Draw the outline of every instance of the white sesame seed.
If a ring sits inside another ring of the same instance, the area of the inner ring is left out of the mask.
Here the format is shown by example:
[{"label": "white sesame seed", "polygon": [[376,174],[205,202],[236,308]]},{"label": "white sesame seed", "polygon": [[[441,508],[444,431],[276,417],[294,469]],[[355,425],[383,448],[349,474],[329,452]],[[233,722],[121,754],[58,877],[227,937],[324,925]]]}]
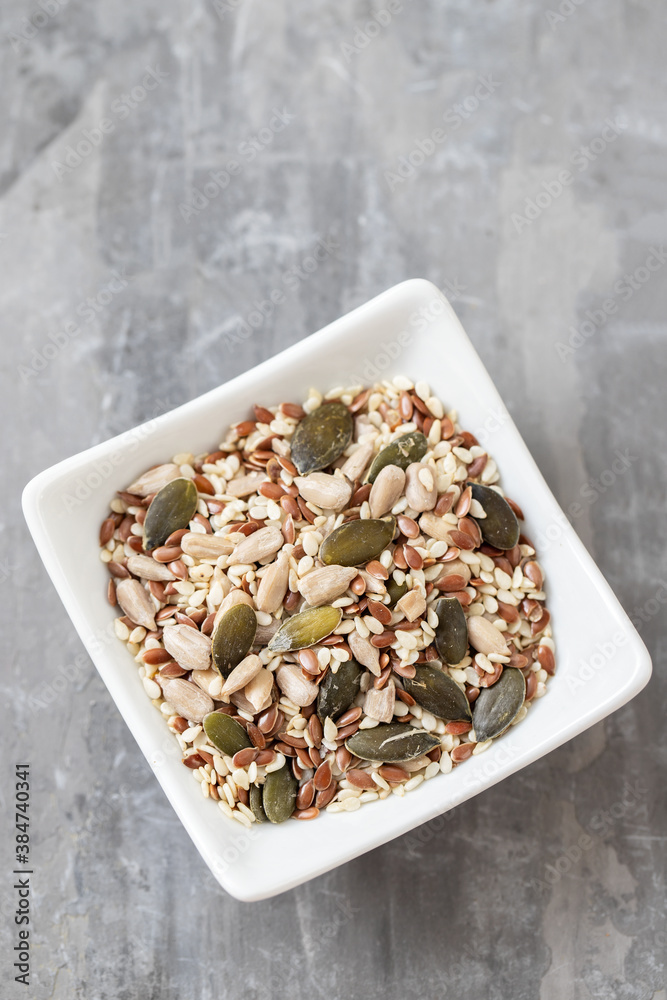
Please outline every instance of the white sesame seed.
[{"label": "white sesame seed", "polygon": [[126,624],[119,619],[114,619],[114,631],[118,639],[125,642],[129,639],[130,631]]},{"label": "white sesame seed", "polygon": [[406,792],[408,792],[416,788],[423,782],[424,778],[422,774],[416,774],[410,779],[402,786]]},{"label": "white sesame seed", "polygon": [[390,791],[390,786],[386,780],[377,772],[371,772],[371,777],[377,786],[386,791]]},{"label": "white sesame seed", "polygon": [[313,557],[317,555],[318,549],[319,547],[317,538],[313,532],[307,532],[301,534],[301,543],[306,556]]},{"label": "white sesame seed", "polygon": [[281,753],[277,753],[275,760],[270,763],[265,765],[265,769],[266,773],[270,773],[274,771],[279,770],[283,767],[285,762],[285,756]]},{"label": "white sesame seed", "polygon": [[426,490],[430,491],[434,489],[435,484],[431,470],[427,468],[423,468],[419,470],[418,477],[419,480]]},{"label": "white sesame seed", "polygon": [[161,688],[154,680],[144,677],[142,683],[148,697],[154,700],[160,698],[162,694]]},{"label": "white sesame seed", "polygon": [[324,722],[323,730],[325,739],[331,743],[335,742],[337,735],[337,727],[331,718],[327,717]]}]

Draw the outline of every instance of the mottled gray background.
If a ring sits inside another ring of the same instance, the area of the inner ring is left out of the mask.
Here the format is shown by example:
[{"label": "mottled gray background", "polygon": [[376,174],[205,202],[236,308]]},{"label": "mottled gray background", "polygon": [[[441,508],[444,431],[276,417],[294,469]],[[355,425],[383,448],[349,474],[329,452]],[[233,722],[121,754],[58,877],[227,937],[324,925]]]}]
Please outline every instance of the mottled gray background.
[{"label": "mottled gray background", "polygon": [[[14,760],[32,761],[34,863],[33,986],[15,987],[10,969],[11,919],[3,939],[1,996],[87,1000],[263,998],[460,998],[464,1000],[665,1000],[664,796],[665,520],[665,273],[640,270],[666,237],[665,14],[652,0],[402,0],[369,37],[363,27],[386,0],[265,0],[118,0],[113,2],[6,1],[0,31],[2,92],[0,237],[4,476],[0,589],[4,611],[2,804],[9,821]],[[41,710],[27,696],[49,697],[48,681],[73,663],[82,649],[29,539],[18,505],[21,486],[40,469],[217,385],[409,275],[428,277],[448,293],[562,506],[578,503],[573,522],[652,650],[656,672],[648,690],[601,725],[430,826],[270,902],[238,904],[212,882],[91,665]],[[223,338],[274,288],[286,290],[285,300],[253,335],[232,347]],[[286,280],[322,239],[331,248],[315,272]],[[224,188],[224,175],[192,212],[193,194],[233,160],[241,167]],[[84,141],[86,128],[98,144],[77,161],[67,149]],[[2,887],[12,900],[8,837]],[[612,306],[582,330],[587,310],[600,310],[606,299]],[[540,195],[541,207],[526,221],[526,201]],[[248,139],[260,133],[262,148],[250,159]],[[617,450],[629,454],[624,470],[613,472]],[[426,141],[434,128],[446,133],[431,151]],[[568,168],[572,179],[559,193],[557,177]],[[483,76],[486,100],[472,100]],[[593,142],[589,160],[576,151]]]}]

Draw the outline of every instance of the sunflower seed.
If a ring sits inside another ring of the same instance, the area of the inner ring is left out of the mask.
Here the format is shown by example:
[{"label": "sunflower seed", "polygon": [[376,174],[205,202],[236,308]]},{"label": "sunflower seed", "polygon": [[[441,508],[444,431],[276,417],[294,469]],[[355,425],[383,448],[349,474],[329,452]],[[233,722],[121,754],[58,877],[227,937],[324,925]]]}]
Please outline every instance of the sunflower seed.
[{"label": "sunflower seed", "polygon": [[363,443],[358,446],[350,457],[349,456],[341,467],[341,470],[344,476],[353,483],[361,479],[374,453],[374,449],[372,443]]},{"label": "sunflower seed", "polygon": [[260,484],[267,481],[267,476],[263,473],[252,473],[247,475],[243,475],[228,482],[225,491],[228,495],[238,498],[248,496],[256,492]]},{"label": "sunflower seed", "polygon": [[337,511],[343,510],[348,505],[352,491],[351,485],[344,477],[331,475],[320,472],[314,472],[305,477],[295,477],[294,482],[298,489],[301,496],[305,501],[313,503],[321,508]]},{"label": "sunflower seed", "polygon": [[380,649],[373,645],[368,638],[362,637],[356,630],[348,634],[347,640],[353,655],[357,661],[367,668],[374,676],[379,676],[381,672],[379,661],[380,659]]},{"label": "sunflower seed", "polygon": [[251,653],[239,662],[231,671],[226,679],[221,692],[223,699],[240,690],[244,689],[262,669],[262,662],[259,656]]},{"label": "sunflower seed", "polygon": [[165,699],[175,708],[178,713],[192,723],[200,724],[206,715],[213,711],[214,705],[213,701],[208,694],[195,684],[182,678],[174,678],[163,683],[162,688]]},{"label": "sunflower seed", "polygon": [[197,629],[185,624],[178,624],[165,627],[163,631],[163,642],[166,649],[184,670],[208,670],[211,662],[211,639]]},{"label": "sunflower seed", "polygon": [[249,683],[244,687],[243,692],[244,696],[254,708],[253,714],[264,711],[270,706],[271,700],[271,693],[273,685],[273,675],[269,670],[262,667]]},{"label": "sunflower seed", "polygon": [[247,537],[235,547],[229,559],[230,563],[237,564],[254,563],[273,555],[281,549],[284,539],[281,530],[276,526],[269,526],[260,529]]},{"label": "sunflower seed", "polygon": [[180,477],[180,470],[177,464],[168,463],[149,470],[127,487],[127,492],[134,495],[144,497],[156,493],[160,490],[168,483]]},{"label": "sunflower seed", "polygon": [[369,500],[371,518],[379,518],[388,513],[401,496],[405,487],[406,476],[405,471],[397,465],[389,464],[380,469],[372,485]]},{"label": "sunflower seed", "polygon": [[418,462],[412,462],[406,470],[406,482],[405,493],[410,507],[417,512],[424,512],[432,510],[437,500],[437,492],[435,478],[431,469],[425,464]]},{"label": "sunflower seed", "polygon": [[424,512],[419,519],[419,525],[421,530],[427,535],[435,539],[450,542],[450,532],[454,526],[446,521],[444,517],[439,516],[431,512]]},{"label": "sunflower seed", "polygon": [[357,568],[332,565],[312,570],[299,580],[298,586],[300,592],[310,607],[318,607],[334,600],[346,591],[352,580],[357,574]]},{"label": "sunflower seed", "polygon": [[116,595],[118,603],[125,614],[131,621],[152,631],[156,628],[155,619],[155,607],[148,593],[137,580],[127,578],[119,581],[116,587]]},{"label": "sunflower seed", "polygon": [[216,559],[223,555],[229,555],[233,550],[234,546],[227,537],[211,534],[204,534],[191,532],[183,536],[180,545],[184,553],[196,559]]},{"label": "sunflower seed", "polygon": [[410,622],[414,621],[423,614],[426,609],[426,601],[424,596],[419,589],[414,589],[409,592],[404,594],[396,604],[396,609],[401,612]]},{"label": "sunflower seed", "polygon": [[160,581],[166,582],[176,580],[176,576],[171,571],[167,565],[159,562],[149,556],[137,554],[128,557],[127,562],[127,568],[132,574],[145,580]]},{"label": "sunflower seed", "polygon": [[276,670],[276,681],[281,690],[291,702],[299,707],[305,707],[313,703],[318,694],[318,687],[304,677],[300,667],[293,664],[283,664]]},{"label": "sunflower seed", "polygon": [[486,655],[497,654],[504,656],[510,655],[510,651],[500,631],[490,621],[479,615],[468,617],[467,626],[470,643],[477,651]]},{"label": "sunflower seed", "polygon": [[374,719],[382,723],[390,723],[394,713],[395,693],[395,686],[394,681],[390,678],[386,685],[379,690],[373,687],[369,688],[365,696],[363,708],[364,714],[369,718]]},{"label": "sunflower seed", "polygon": [[276,612],[281,606],[288,587],[289,577],[289,558],[285,553],[281,553],[275,562],[268,566],[261,578],[255,601],[257,610],[272,614]]}]

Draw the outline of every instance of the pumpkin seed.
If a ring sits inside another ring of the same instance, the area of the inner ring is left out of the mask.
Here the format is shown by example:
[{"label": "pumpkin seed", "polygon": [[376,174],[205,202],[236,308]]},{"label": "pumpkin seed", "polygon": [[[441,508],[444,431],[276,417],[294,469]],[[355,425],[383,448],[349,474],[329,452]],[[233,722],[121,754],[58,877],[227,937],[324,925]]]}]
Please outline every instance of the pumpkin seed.
[{"label": "pumpkin seed", "polygon": [[262,787],[255,784],[251,784],[249,792],[249,806],[258,823],[262,823],[267,821],[267,817],[263,807],[262,798]]},{"label": "pumpkin seed", "polygon": [[144,550],[150,551],[164,544],[172,532],[187,527],[197,508],[197,489],[191,480],[184,478],[178,478],[169,482],[157,492],[147,511],[144,523]]},{"label": "pumpkin seed", "polygon": [[498,681],[490,687],[482,689],[474,704],[472,720],[477,742],[483,742],[501,735],[509,726],[520,710],[525,700],[526,683],[523,673],[518,668],[505,667]]},{"label": "pumpkin seed", "polygon": [[209,740],[223,755],[233,757],[238,751],[253,746],[245,730],[241,724],[230,716],[220,712],[212,712],[204,717],[203,726]]},{"label": "pumpkin seed", "polygon": [[404,723],[380,724],[372,729],[359,730],[345,741],[345,745],[350,752],[364,760],[374,760],[391,763],[406,761],[424,755],[439,745],[439,737]]},{"label": "pumpkin seed", "polygon": [[360,666],[354,659],[341,662],[336,674],[329,671],[319,687],[317,702],[317,713],[322,722],[328,717],[334,720],[351,706],[359,691],[361,679],[363,672]]},{"label": "pumpkin seed", "polygon": [[414,678],[403,678],[403,684],[405,689],[415,700],[420,706],[433,715],[448,722],[469,720],[471,716],[469,704],[465,694],[457,684],[446,674],[441,670],[426,665],[422,666],[417,665]]},{"label": "pumpkin seed", "polygon": [[381,470],[388,465],[395,465],[405,471],[410,464],[422,460],[428,449],[428,442],[424,434],[418,431],[414,431],[399,437],[381,450],[374,459],[367,477],[367,481],[373,483]]},{"label": "pumpkin seed", "polygon": [[486,514],[486,518],[481,518],[476,522],[480,529],[484,541],[498,549],[505,550],[513,548],[519,542],[520,528],[517,518],[506,500],[494,490],[481,484],[471,482],[466,485],[471,487],[473,499],[479,502]]},{"label": "pumpkin seed", "polygon": [[324,469],[337,459],[349,444],[353,431],[353,419],[346,406],[341,403],[327,403],[320,406],[298,424],[292,437],[291,446],[291,459],[296,466],[301,476],[305,476],[312,472]]},{"label": "pumpkin seed", "polygon": [[262,801],[265,814],[268,820],[273,823],[281,823],[289,819],[294,810],[298,788],[298,783],[292,772],[291,767],[286,763],[283,767],[267,774],[263,789]]},{"label": "pumpkin seed", "polygon": [[233,605],[225,612],[219,621],[213,636],[211,650],[213,664],[225,680],[234,668],[246,657],[254,642],[257,626],[257,620],[255,610],[246,603]]},{"label": "pumpkin seed", "polygon": [[343,523],[325,538],[320,548],[319,558],[326,565],[354,566],[366,563],[378,557],[392,540],[395,532],[396,522],[394,516],[386,519],[360,519]]},{"label": "pumpkin seed", "polygon": [[279,653],[302,649],[316,644],[333,632],[340,622],[342,617],[341,609],[328,606],[323,606],[316,608],[309,608],[287,619],[274,635],[268,645],[270,651]]},{"label": "pumpkin seed", "polygon": [[452,665],[458,664],[466,656],[468,641],[468,635],[466,619],[462,606],[455,597],[438,599],[434,608],[438,618],[438,624],[435,630],[435,644],[438,652],[445,663]]},{"label": "pumpkin seed", "polygon": [[386,585],[386,588],[390,598],[390,603],[393,607],[408,591],[408,586],[405,581],[401,584],[397,583],[392,576]]}]

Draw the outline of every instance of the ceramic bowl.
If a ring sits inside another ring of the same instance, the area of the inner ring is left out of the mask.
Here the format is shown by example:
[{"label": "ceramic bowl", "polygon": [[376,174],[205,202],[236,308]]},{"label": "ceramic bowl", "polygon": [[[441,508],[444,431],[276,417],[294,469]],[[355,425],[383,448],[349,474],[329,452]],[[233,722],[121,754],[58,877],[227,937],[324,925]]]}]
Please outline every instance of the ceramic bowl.
[{"label": "ceramic bowl", "polygon": [[[645,685],[652,671],[648,653],[621,606],[556,502],[449,303],[433,285],[417,278],[400,284],[252,370],[166,414],[45,470],[27,485],[23,499],[25,515],[44,564],[93,662],[179,817],[216,879],[231,895],[248,902],[278,894],[408,832],[470,798],[564,743],[623,705]],[[248,830],[224,816],[182,766],[177,743],[145,695],[134,661],[112,632],[113,610],[106,601],[107,570],[98,558],[98,531],[111,497],[149,466],[170,460],[176,452],[206,452],[215,446],[229,423],[249,416],[251,404],[304,400],[311,385],[322,390],[372,381],[401,373],[429,381],[434,393],[459,412],[462,427],[473,432],[498,463],[504,488],[524,508],[526,534],[534,540],[545,572],[557,654],[557,670],[545,697],[531,707],[527,717],[483,753],[401,797],[370,803],[353,813],[323,814],[315,821],[255,826]]]}]

